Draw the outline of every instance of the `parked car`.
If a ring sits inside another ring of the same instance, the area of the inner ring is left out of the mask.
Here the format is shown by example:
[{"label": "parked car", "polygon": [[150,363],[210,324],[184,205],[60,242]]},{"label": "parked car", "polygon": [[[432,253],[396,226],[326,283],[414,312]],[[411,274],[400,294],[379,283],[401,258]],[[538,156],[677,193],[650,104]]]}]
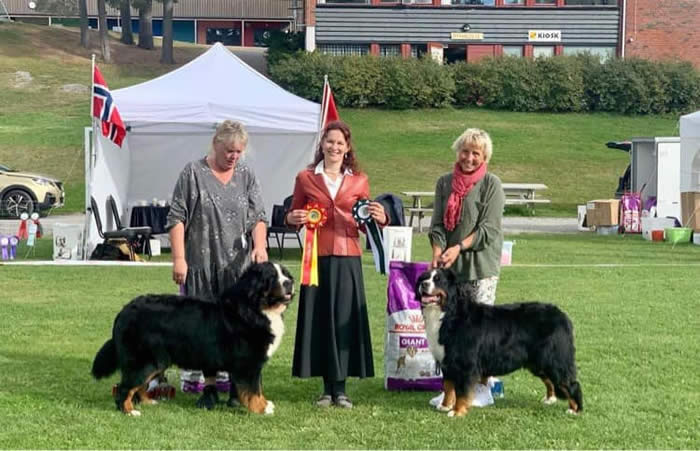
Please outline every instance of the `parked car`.
[{"label": "parked car", "polygon": [[52,208],[57,208],[63,206],[65,201],[65,195],[62,182],[46,176],[18,171],[0,163],[0,215],[8,215],[12,217],[17,217],[24,212],[30,214],[35,211],[40,213]]}]

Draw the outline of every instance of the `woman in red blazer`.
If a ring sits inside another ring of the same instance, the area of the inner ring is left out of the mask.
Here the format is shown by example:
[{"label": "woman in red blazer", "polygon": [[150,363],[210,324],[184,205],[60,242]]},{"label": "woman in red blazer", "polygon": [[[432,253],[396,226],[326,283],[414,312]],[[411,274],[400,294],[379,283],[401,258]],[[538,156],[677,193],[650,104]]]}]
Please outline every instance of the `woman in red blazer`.
[{"label": "woman in red blazer", "polygon": [[[319,286],[302,286],[300,297],[292,373],[297,377],[323,377],[324,383],[323,393],[315,403],[320,407],[328,407],[333,404],[339,407],[352,408],[352,403],[345,392],[345,381],[348,376],[365,378],[374,376],[372,350],[361,263],[362,247],[359,240],[359,228],[352,215],[352,207],[359,199],[369,199],[369,185],[367,176],[359,170],[348,125],[340,121],[329,122],[324,132],[313,163],[296,177],[292,206],[285,219],[287,223],[300,227],[307,222],[307,213],[303,206],[310,202],[316,202],[326,209],[327,221],[319,230],[318,243]],[[372,217],[382,227],[389,222],[382,204],[371,202],[368,209]]]}]

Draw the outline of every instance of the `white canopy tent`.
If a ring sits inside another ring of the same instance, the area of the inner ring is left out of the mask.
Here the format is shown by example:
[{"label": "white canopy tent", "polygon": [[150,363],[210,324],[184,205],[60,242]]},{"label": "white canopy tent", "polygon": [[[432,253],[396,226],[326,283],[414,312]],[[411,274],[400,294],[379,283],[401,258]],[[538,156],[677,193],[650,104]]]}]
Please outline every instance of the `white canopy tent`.
[{"label": "white canopy tent", "polygon": [[681,116],[680,121],[681,171],[680,192],[700,192],[700,110],[693,113]]},{"label": "white canopy tent", "polygon": [[[113,228],[107,204],[107,196],[113,196],[121,214],[122,223],[129,224],[131,207],[144,201],[169,199],[180,171],[187,162],[203,157],[208,152],[216,124],[228,119],[242,121],[250,135],[245,158],[261,182],[268,219],[274,204],[279,204],[292,193],[296,173],[311,162],[319,127],[320,105],[301,98],[286,91],[247,65],[218,42],[199,57],[178,69],[152,80],[112,92],[113,99],[128,130],[121,149],[98,133],[91,140],[86,132],[86,206],[91,196],[97,200],[104,228],[109,231]],[[100,240],[93,218],[86,214],[86,253],[88,257]]]}]

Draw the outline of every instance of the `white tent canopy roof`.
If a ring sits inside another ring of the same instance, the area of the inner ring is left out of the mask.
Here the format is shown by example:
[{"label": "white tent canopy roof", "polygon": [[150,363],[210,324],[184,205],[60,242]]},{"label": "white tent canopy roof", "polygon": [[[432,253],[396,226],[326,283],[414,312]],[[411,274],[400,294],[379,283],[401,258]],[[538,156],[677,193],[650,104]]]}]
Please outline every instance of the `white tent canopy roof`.
[{"label": "white tent canopy roof", "polygon": [[700,110],[695,112],[681,116],[680,121],[680,132],[681,138],[686,137],[700,137]]},{"label": "white tent canopy roof", "polygon": [[[177,69],[152,80],[111,92],[125,122],[131,125],[143,123],[185,123],[214,124],[229,119],[239,120],[249,129],[269,129],[288,132],[317,132],[320,105],[292,94],[277,85],[250,67],[218,42],[197,58]],[[237,113],[232,117],[231,111]]]}]

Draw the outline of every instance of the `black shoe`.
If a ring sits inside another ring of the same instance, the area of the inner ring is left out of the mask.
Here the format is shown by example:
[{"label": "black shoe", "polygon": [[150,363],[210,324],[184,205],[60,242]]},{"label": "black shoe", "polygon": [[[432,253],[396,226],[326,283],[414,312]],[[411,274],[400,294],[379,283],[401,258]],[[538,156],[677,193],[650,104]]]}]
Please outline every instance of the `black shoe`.
[{"label": "black shoe", "polygon": [[322,394],[315,403],[317,407],[324,408],[330,407],[333,403],[333,398],[330,396],[332,395]]},{"label": "black shoe", "polygon": [[209,410],[213,409],[219,401],[218,395],[218,391],[216,385],[206,385],[201,396],[197,401],[196,405],[200,408],[205,408]]}]

